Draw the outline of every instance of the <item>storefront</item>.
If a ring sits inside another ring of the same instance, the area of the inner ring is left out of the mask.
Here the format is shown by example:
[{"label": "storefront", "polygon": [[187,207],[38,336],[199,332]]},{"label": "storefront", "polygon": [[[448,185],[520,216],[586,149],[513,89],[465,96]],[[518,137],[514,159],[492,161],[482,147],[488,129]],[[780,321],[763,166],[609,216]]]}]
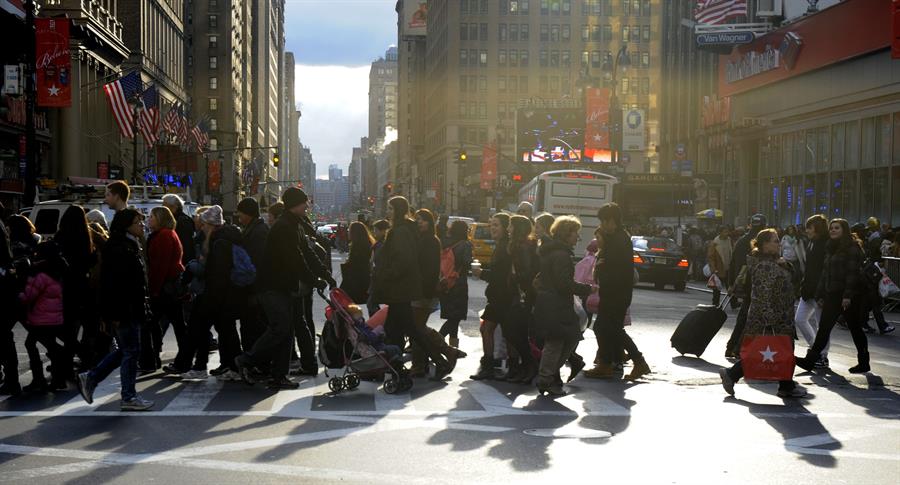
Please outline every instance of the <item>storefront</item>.
[{"label": "storefront", "polygon": [[726,219],[740,224],[756,211],[766,214],[773,225],[799,224],[815,212],[847,219],[852,223],[873,216],[900,226],[900,60],[892,59],[890,46],[893,37],[890,0],[849,0],[796,21],[720,58],[719,95],[731,97],[732,121],[721,156],[724,160],[724,208]]},{"label": "storefront", "polygon": [[694,213],[707,209],[719,207],[722,176],[709,174],[691,176],[669,173],[663,174],[625,174],[621,176],[621,182],[615,189],[615,198],[625,211],[624,217],[628,224],[642,224],[655,223],[660,220],[666,220],[668,225],[680,220],[683,224],[694,223]]},{"label": "storefront", "polygon": [[[25,153],[25,102],[23,97],[0,95],[0,201],[8,210],[17,210],[23,207],[31,205],[28,201],[22,201],[25,186],[23,177]],[[47,156],[50,140],[46,112],[42,109],[37,109],[35,120],[37,146],[36,159],[39,162]]]}]

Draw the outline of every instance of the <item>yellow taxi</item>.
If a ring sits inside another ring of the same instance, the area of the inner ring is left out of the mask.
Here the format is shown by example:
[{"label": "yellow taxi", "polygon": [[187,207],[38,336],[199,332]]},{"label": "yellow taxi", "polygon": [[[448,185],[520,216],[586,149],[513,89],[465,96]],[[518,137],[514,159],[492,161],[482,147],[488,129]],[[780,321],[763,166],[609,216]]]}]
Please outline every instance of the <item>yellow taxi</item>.
[{"label": "yellow taxi", "polygon": [[491,262],[491,258],[495,247],[495,242],[491,237],[489,223],[474,223],[469,225],[469,235],[473,248],[473,259],[477,259],[485,267],[489,266]]}]

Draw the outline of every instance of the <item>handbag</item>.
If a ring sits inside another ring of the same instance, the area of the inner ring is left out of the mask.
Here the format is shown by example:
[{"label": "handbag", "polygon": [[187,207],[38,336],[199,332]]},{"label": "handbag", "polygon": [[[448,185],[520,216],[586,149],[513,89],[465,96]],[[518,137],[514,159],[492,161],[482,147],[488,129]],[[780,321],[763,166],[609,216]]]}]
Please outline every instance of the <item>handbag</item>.
[{"label": "handbag", "polygon": [[771,381],[784,381],[793,379],[795,361],[792,336],[784,335],[764,335],[748,335],[743,338],[740,350],[740,360],[743,370],[745,379]]},{"label": "handbag", "polygon": [[584,308],[587,313],[594,314],[596,315],[599,311],[599,302],[600,304],[599,292],[597,288],[593,288],[589,296],[586,298]]},{"label": "handbag", "polygon": [[882,298],[887,298],[895,294],[900,293],[900,288],[891,278],[884,274],[879,283],[879,292]]},{"label": "handbag", "polygon": [[721,280],[716,274],[712,274],[709,278],[707,282],[707,288],[713,289],[717,289],[721,291],[725,291],[724,285]]},{"label": "handbag", "polygon": [[578,324],[581,331],[582,332],[586,331],[588,319],[587,314],[581,303],[580,298],[576,295],[577,296],[573,296],[573,308],[576,315],[578,319]]}]

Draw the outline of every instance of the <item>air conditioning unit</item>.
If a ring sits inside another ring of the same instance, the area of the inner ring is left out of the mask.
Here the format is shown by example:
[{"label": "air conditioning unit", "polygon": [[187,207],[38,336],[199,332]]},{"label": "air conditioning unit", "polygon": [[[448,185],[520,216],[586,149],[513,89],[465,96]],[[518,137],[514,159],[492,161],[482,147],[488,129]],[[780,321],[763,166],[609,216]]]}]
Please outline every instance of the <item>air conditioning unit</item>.
[{"label": "air conditioning unit", "polygon": [[756,14],[760,18],[775,17],[783,17],[783,0],[758,0]]}]

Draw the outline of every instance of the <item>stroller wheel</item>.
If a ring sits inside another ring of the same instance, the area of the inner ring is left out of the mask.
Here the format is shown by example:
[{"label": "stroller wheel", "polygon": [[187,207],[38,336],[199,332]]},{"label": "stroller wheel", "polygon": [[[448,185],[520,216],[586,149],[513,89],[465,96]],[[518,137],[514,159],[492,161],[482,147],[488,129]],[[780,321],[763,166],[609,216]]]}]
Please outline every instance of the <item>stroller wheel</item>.
[{"label": "stroller wheel", "polygon": [[332,392],[337,393],[341,391],[344,387],[344,383],[342,379],[338,377],[334,377],[329,380],[328,384],[329,388]]},{"label": "stroller wheel", "polygon": [[398,388],[398,379],[391,379],[383,383],[385,384],[383,386],[385,393],[389,394],[393,394],[397,392]]},{"label": "stroller wheel", "polygon": [[343,384],[345,388],[350,390],[355,389],[360,385],[361,380],[358,374],[348,374],[344,379]]}]

